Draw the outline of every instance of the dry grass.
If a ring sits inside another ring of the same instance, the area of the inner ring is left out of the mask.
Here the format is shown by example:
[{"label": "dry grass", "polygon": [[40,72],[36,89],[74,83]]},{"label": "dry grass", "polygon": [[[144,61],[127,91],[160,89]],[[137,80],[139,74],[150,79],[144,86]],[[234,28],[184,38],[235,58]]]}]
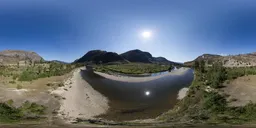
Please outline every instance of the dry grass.
[{"label": "dry grass", "polygon": [[243,106],[251,102],[256,103],[256,75],[248,75],[250,76],[246,76],[240,77],[230,82],[225,84],[225,88],[223,88],[224,92],[229,95],[228,100],[230,101],[229,105],[232,106]]}]

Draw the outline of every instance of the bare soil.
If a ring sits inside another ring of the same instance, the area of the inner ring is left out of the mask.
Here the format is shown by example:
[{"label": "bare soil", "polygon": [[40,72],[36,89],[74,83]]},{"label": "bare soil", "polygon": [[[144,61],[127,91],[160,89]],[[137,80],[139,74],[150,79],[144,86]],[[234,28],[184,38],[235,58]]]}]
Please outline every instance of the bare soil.
[{"label": "bare soil", "polygon": [[[49,86],[46,85],[49,83],[61,83],[66,80],[65,79],[69,78],[71,73],[61,76],[55,76],[47,78],[40,78],[40,79],[27,82],[15,81],[15,83],[11,83],[9,82],[14,80],[10,77],[5,77],[1,76],[0,79],[0,102],[4,102],[8,100],[13,100],[14,106],[19,106],[26,101],[35,102],[35,103],[43,105],[47,107],[47,109],[45,115],[46,115],[48,120],[47,122],[52,122],[60,106],[59,99],[59,97],[56,97],[50,94],[50,91],[54,89],[53,87]],[[17,89],[17,85],[21,85],[22,89]]]},{"label": "bare soil", "polygon": [[108,104],[108,99],[92,88],[83,78],[83,70],[85,70],[85,68],[79,68],[81,69],[76,69],[73,73],[72,77],[71,77],[67,80],[65,82],[63,87],[59,87],[58,89],[53,91],[52,94],[62,97],[61,104],[59,112],[59,117],[66,120],[68,122],[72,122],[76,120],[76,118],[89,119],[93,118],[98,115],[103,114],[106,112],[109,107]]},{"label": "bare soil", "polygon": [[240,77],[234,80],[229,83],[224,84],[225,87],[223,89],[224,92],[229,95],[227,99],[229,101],[230,101],[229,105],[232,106],[243,106],[251,102],[256,103],[256,75],[248,75],[250,76],[246,76]]}]

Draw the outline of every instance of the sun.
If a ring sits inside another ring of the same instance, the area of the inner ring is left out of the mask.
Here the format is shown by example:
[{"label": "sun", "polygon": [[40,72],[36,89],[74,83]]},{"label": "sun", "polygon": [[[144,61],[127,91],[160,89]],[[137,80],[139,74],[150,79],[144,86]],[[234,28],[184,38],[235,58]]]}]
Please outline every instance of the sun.
[{"label": "sun", "polygon": [[146,96],[149,96],[150,95],[150,91],[146,91],[144,92]]},{"label": "sun", "polygon": [[142,37],[146,39],[150,38],[152,36],[152,32],[150,31],[143,31],[142,33]]}]

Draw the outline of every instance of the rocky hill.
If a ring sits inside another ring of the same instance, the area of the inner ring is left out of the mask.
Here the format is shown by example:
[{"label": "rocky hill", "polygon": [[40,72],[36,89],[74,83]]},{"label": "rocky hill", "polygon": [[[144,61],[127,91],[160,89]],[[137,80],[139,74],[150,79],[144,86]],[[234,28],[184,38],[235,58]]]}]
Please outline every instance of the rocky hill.
[{"label": "rocky hill", "polygon": [[122,62],[126,61],[123,57],[117,54],[118,53],[104,51],[98,50],[93,50],[88,52],[84,55],[84,56],[76,60],[75,63],[91,62],[94,63],[104,63],[115,62],[119,61]]},{"label": "rocky hill", "polygon": [[17,64],[19,62],[23,61],[38,62],[43,60],[43,58],[36,53],[35,52],[19,50],[3,50],[5,51],[0,51],[0,64]]},{"label": "rocky hill", "polygon": [[88,52],[82,57],[76,60],[75,59],[75,63],[91,62],[94,63],[101,63],[120,62],[135,62],[146,63],[150,63],[169,64],[179,64],[171,61],[170,61],[163,57],[153,57],[149,52],[145,52],[137,49],[135,50],[131,50],[126,52],[119,55],[117,53],[104,51],[100,50],[93,50]]},{"label": "rocky hill", "polygon": [[137,49],[133,50],[131,50],[120,55],[123,57],[127,60],[131,62],[135,62],[148,63],[153,63],[168,64],[177,64],[177,63],[170,61],[163,57],[153,57],[149,52],[145,52]]},{"label": "rocky hill", "polygon": [[195,60],[183,63],[188,66],[189,66],[193,65],[196,60],[198,61],[203,60],[207,63],[206,64],[210,65],[214,62],[220,62],[226,67],[243,67],[256,66],[256,53],[250,53],[246,54],[232,55],[225,56],[209,54],[204,54],[196,58]]},{"label": "rocky hill", "polygon": [[139,62],[146,63],[150,63],[152,62],[154,58],[152,56],[149,52],[144,52],[137,49],[135,50],[131,50],[121,54],[122,57],[131,62]]}]

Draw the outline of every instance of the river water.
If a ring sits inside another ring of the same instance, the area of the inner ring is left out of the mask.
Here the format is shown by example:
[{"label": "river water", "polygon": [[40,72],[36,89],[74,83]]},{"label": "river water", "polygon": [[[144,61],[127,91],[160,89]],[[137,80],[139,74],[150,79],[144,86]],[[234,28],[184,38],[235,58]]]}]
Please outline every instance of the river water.
[{"label": "river water", "polygon": [[107,79],[96,74],[88,71],[83,75],[85,80],[96,90],[107,97],[110,101],[109,104],[110,108],[106,114],[98,116],[110,120],[121,121],[128,120],[143,119],[154,118],[167,111],[173,107],[177,102],[177,95],[179,90],[190,85],[193,79],[193,70],[189,69],[182,75],[170,75],[159,78],[151,81],[135,83],[122,82],[113,80]]}]

